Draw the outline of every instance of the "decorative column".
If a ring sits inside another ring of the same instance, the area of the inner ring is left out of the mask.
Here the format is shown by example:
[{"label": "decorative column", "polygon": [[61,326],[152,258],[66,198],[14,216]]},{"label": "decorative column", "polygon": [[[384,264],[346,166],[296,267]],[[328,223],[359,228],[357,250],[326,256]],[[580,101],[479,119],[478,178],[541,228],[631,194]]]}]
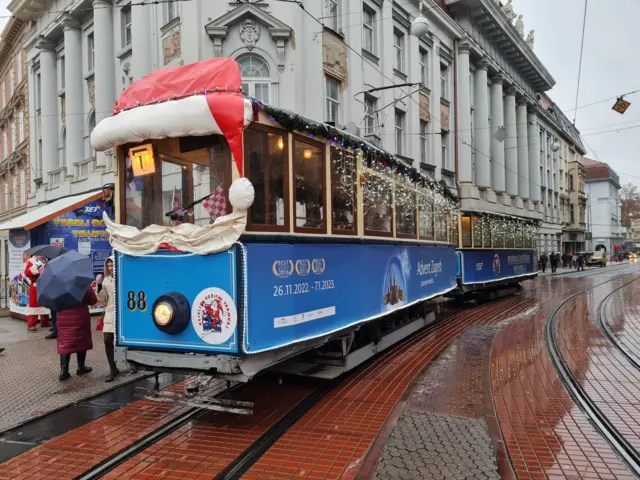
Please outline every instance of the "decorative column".
[{"label": "decorative column", "polygon": [[81,37],[81,24],[68,15],[63,21],[64,33],[65,75],[65,99],[66,115],[65,119],[66,135],[66,175],[74,175],[74,164],[84,159],[84,113],[82,92],[83,88]]},{"label": "decorative column", "polygon": [[457,134],[458,140],[458,178],[460,183],[469,183],[473,182],[472,171],[471,138],[471,109],[469,68],[470,56],[470,45],[462,43],[458,48],[458,116],[458,130]]},{"label": "decorative column", "polygon": [[503,78],[500,74],[493,78],[491,89],[491,123],[492,161],[491,165],[492,179],[492,188],[497,193],[503,193],[505,190],[505,155],[504,142],[497,141],[494,137],[499,128],[504,126],[503,86]]},{"label": "decorative column", "polygon": [[529,107],[527,130],[528,128],[528,143],[529,177],[529,198],[535,202],[539,202],[541,198],[540,173],[540,156],[539,133],[537,110],[537,106]]},{"label": "decorative column", "polygon": [[475,81],[475,146],[476,150],[475,161],[476,170],[475,174],[476,186],[488,188],[491,187],[491,174],[490,149],[491,135],[489,121],[488,68],[488,63],[485,61],[481,61],[476,64]]},{"label": "decorative column", "polygon": [[[95,116],[97,125],[103,119],[109,116],[115,103],[115,60],[113,34],[113,5],[111,0],[94,0],[93,4],[94,22],[94,32],[95,64],[94,70],[95,76]],[[96,152],[96,165],[103,168],[106,164],[105,152]],[[143,7],[134,7],[133,10]]]},{"label": "decorative column", "polygon": [[527,125],[527,108],[525,99],[521,98],[518,102],[516,109],[517,137],[517,142],[518,170],[519,174],[518,179],[518,188],[519,196],[524,199],[529,199],[530,195],[530,188],[529,153]]},{"label": "decorative column", "polygon": [[507,137],[504,143],[505,152],[506,188],[508,194],[514,196],[518,196],[518,168],[517,147],[516,106],[516,93],[515,88],[511,87],[507,89],[504,101],[504,121]]},{"label": "decorative column", "polygon": [[43,183],[48,183],[48,173],[58,168],[58,139],[59,133],[58,129],[57,88],[57,74],[55,45],[47,41],[43,40],[38,43],[37,47],[40,51],[39,57],[40,61],[40,80],[41,90],[40,94],[41,104],[42,152],[42,177]]},{"label": "decorative column", "polygon": [[131,63],[133,81],[136,81],[150,73],[152,71],[151,24],[151,16],[148,8],[138,7],[131,7],[132,23],[132,52],[133,60]]}]

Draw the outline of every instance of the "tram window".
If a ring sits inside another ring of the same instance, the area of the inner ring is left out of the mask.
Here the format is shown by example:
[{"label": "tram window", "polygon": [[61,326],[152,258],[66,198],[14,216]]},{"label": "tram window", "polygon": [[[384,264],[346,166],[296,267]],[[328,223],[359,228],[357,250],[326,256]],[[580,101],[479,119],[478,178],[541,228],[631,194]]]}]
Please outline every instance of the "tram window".
[{"label": "tram window", "polygon": [[427,196],[421,196],[419,206],[419,231],[420,239],[429,240],[434,240],[434,226],[433,203]]},{"label": "tram window", "polygon": [[513,248],[515,244],[515,239],[517,236],[517,226],[513,225],[509,225],[507,228],[507,232],[504,236],[505,248]]},{"label": "tram window", "polygon": [[255,192],[254,202],[250,209],[248,224],[248,230],[288,231],[288,179],[287,175],[288,155],[288,143],[286,135],[275,129],[259,126],[253,126],[244,133],[245,163],[245,171],[248,178],[253,184]]},{"label": "tram window", "polygon": [[481,223],[477,217],[471,217],[471,219],[473,230],[473,248],[481,248],[483,244],[482,233],[482,228]]},{"label": "tram window", "polygon": [[523,248],[524,244],[523,243],[524,230],[521,226],[516,226],[515,229],[515,247],[518,248]]},{"label": "tram window", "polygon": [[471,241],[471,217],[467,216],[462,216],[461,219],[462,241],[462,248],[468,248],[472,246]]},{"label": "tram window", "polygon": [[493,245],[492,244],[491,230],[489,222],[486,221],[482,223],[483,244],[485,248],[489,248]]},{"label": "tram window", "polygon": [[326,232],[325,209],[325,155],[324,148],[313,143],[294,137],[293,156],[293,171],[295,198],[295,229],[302,232],[315,233]]},{"label": "tram window", "polygon": [[495,229],[492,231],[493,241],[493,247],[496,248],[504,248],[504,235],[499,225],[496,225]]},{"label": "tram window", "polygon": [[416,195],[414,191],[398,185],[397,184],[395,194],[395,209],[396,231],[396,236],[401,237],[416,238]]},{"label": "tram window", "polygon": [[448,242],[447,223],[447,219],[445,215],[436,216],[436,241],[444,242]]},{"label": "tram window", "polygon": [[[186,215],[171,218],[166,215],[177,207],[186,206],[196,198],[201,198],[209,194],[216,194],[222,197],[218,204],[218,215],[227,214],[227,200],[226,195],[229,185],[230,154],[227,143],[222,136],[200,137],[196,145],[190,145],[189,141],[192,137],[165,139],[155,142],[153,148],[154,152],[155,172],[146,175],[134,176],[131,160],[128,156],[129,146],[121,148],[125,174],[121,176],[120,188],[125,192],[124,201],[121,205],[121,213],[125,224],[141,229],[153,224],[160,225],[175,225],[179,223],[209,223],[213,221],[207,211],[203,214],[198,212],[198,206]],[[217,156],[216,151],[222,153],[226,152],[226,162]],[[201,180],[203,175],[207,175],[206,181]]]},{"label": "tram window", "polygon": [[332,200],[332,225],[333,233],[340,234],[350,234],[352,235],[357,233],[356,226],[357,217],[356,212],[356,156],[351,152],[343,149],[331,148],[331,178]]},{"label": "tram window", "polygon": [[363,200],[364,210],[365,234],[379,236],[392,236],[392,218],[393,214],[392,205],[392,186],[391,182],[377,175],[369,173],[364,184],[363,192],[364,198]]}]

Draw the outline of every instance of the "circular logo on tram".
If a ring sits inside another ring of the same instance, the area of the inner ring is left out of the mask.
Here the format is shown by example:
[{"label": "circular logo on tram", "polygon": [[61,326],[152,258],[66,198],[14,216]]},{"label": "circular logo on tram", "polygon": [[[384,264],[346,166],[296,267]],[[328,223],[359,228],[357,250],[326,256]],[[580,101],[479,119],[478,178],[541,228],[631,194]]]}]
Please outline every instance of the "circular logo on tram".
[{"label": "circular logo on tram", "polygon": [[212,344],[221,344],[227,341],[233,334],[237,325],[237,311],[233,300],[227,292],[219,288],[207,288],[200,292],[193,303],[191,317],[193,328],[201,339],[207,343]]},{"label": "circular logo on tram", "polygon": [[494,256],[493,265],[493,269],[495,274],[498,275],[500,274],[500,258],[498,254],[495,254]]}]

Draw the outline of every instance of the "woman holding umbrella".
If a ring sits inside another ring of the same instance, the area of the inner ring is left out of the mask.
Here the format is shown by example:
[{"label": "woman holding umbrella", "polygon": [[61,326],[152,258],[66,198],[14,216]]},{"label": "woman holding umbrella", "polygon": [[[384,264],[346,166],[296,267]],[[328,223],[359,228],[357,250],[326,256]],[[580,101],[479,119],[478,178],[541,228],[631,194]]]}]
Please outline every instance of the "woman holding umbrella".
[{"label": "woman holding umbrella", "polygon": [[92,348],[91,322],[88,307],[96,304],[98,300],[91,286],[94,279],[91,259],[74,251],[70,251],[49,262],[43,271],[39,280],[38,297],[39,303],[57,312],[57,349],[60,356],[60,362],[61,368],[59,380],[64,381],[70,378],[69,367],[71,354],[76,353],[78,362],[77,375],[81,375],[91,372],[92,368],[85,366],[86,352]]}]

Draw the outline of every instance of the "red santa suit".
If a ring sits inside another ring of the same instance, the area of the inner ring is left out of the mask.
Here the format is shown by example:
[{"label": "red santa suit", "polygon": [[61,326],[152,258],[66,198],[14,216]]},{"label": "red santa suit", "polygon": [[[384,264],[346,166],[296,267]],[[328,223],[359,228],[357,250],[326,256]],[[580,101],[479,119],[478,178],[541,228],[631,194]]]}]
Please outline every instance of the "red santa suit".
[{"label": "red santa suit", "polygon": [[29,293],[28,318],[28,329],[35,329],[37,325],[38,317],[40,317],[40,322],[42,327],[50,326],[50,318],[49,320],[50,311],[46,308],[39,305],[37,301],[37,293],[36,282],[40,275],[46,264],[46,260],[43,257],[33,256],[27,262],[24,274],[31,282]]}]

